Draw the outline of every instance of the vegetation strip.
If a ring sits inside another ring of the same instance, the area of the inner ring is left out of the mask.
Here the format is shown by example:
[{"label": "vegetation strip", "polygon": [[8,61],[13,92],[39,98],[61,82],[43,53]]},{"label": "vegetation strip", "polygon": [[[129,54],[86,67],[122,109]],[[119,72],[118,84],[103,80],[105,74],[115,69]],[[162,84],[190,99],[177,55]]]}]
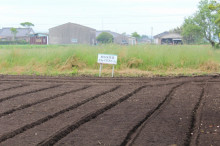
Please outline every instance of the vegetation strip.
[{"label": "vegetation strip", "polygon": [[198,112],[201,105],[201,103],[203,99],[205,92],[205,87],[203,87],[202,90],[202,92],[201,92],[199,100],[195,106],[192,112],[191,117],[191,123],[189,129],[189,133],[188,131],[187,136],[185,140],[184,146],[189,146],[192,142],[193,135],[195,130],[196,130],[196,125],[197,127],[196,123],[198,122],[197,119],[198,121],[197,116]]},{"label": "vegetation strip", "polygon": [[54,88],[61,86],[62,85],[56,85],[48,87],[35,90],[31,91],[29,91],[22,93],[17,94],[10,96],[0,99],[0,102],[2,102],[6,100],[7,100],[20,96],[31,94],[33,93],[42,91]]},{"label": "vegetation strip", "polygon": [[23,87],[28,86],[28,84],[24,84],[26,85],[20,85],[12,87],[11,87],[4,89],[0,90],[0,92],[9,90]]},{"label": "vegetation strip", "polygon": [[[5,54],[0,59],[0,74],[22,74],[31,75],[35,74],[40,75],[66,75],[71,76],[86,75],[97,76],[97,53],[115,54],[119,56],[118,63],[116,67],[116,76],[128,75],[132,76],[165,75],[181,75],[185,74],[189,75],[198,74],[219,73],[220,69],[219,65],[220,61],[219,59],[220,51],[218,50],[211,49],[211,46],[197,45],[183,45],[179,46],[175,45],[143,45],[129,46],[111,45],[99,46],[76,45],[78,46],[70,45],[64,46],[60,45],[44,46],[18,46],[11,45],[7,46],[0,46],[0,54]],[[109,67],[105,70],[109,72]]]},{"label": "vegetation strip", "polygon": [[92,97],[81,102],[75,104],[69,107],[58,112],[38,120],[32,123],[26,125],[20,128],[15,130],[12,132],[7,133],[0,137],[0,143],[19,134],[25,132],[25,131],[34,127],[50,120],[58,116],[74,109],[88,102],[101,96],[114,91],[118,89],[119,88],[121,87],[119,86],[115,86],[117,87],[111,88],[111,89],[98,94]]},{"label": "vegetation strip", "polygon": [[161,108],[165,108],[162,106],[165,106],[170,102],[172,94],[176,91],[176,89],[186,83],[184,82],[180,84],[173,87],[165,97],[163,101],[160,103],[159,103],[157,107],[148,112],[144,119],[143,119],[131,129],[128,133],[126,137],[120,145],[120,146],[124,146],[131,145],[134,141],[137,135],[138,137],[139,130],[138,133],[136,133],[138,129],[139,129],[145,125],[146,121],[156,113],[156,111],[160,110]]},{"label": "vegetation strip", "polygon": [[136,89],[132,92],[122,97],[118,100],[104,107],[81,118],[82,119],[64,128],[59,132],[55,133],[53,136],[46,140],[39,143],[38,146],[44,146],[53,145],[70,133],[82,125],[88,122],[93,119],[94,119],[101,114],[114,107],[124,101],[131,97],[133,95],[137,93],[142,89],[146,87],[146,85],[144,86],[142,86]]},{"label": "vegetation strip", "polygon": [[14,108],[5,112],[1,113],[0,112],[0,117],[2,117],[12,113],[16,111],[18,111],[32,106],[37,104],[51,100],[56,98],[61,97],[65,95],[80,91],[88,88],[92,86],[87,86],[77,89],[75,89],[70,91],[58,94],[44,99],[34,102],[29,104],[23,105],[17,108]]}]

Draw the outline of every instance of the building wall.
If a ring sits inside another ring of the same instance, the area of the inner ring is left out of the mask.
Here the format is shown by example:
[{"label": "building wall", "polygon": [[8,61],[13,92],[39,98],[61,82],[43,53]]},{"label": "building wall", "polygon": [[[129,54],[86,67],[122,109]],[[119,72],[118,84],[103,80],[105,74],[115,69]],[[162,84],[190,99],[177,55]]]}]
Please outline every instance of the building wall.
[{"label": "building wall", "polygon": [[155,44],[162,44],[162,40],[167,39],[173,39],[171,40],[176,39],[182,39],[182,36],[176,33],[167,33],[162,36],[155,38],[154,41]]},{"label": "building wall", "polygon": [[43,36],[39,37],[35,36],[31,36],[33,37],[30,37],[30,44],[35,44],[42,45],[46,45],[47,43],[47,36]]},{"label": "building wall", "polygon": [[160,38],[156,38],[155,40],[154,38],[154,43],[157,44],[161,44],[161,39]]},{"label": "building wall", "polygon": [[115,37],[114,38],[114,43],[119,44],[120,44],[124,41],[128,42],[128,37],[127,37],[124,35],[119,35]]},{"label": "building wall", "polygon": [[137,41],[135,37],[128,37],[128,44],[131,45],[136,45],[137,43]]},{"label": "building wall", "polygon": [[95,29],[93,29],[83,26],[76,24],[71,23],[67,23],[67,24],[62,25],[49,29],[49,44],[91,44],[91,45],[95,43],[96,37],[96,33]]}]

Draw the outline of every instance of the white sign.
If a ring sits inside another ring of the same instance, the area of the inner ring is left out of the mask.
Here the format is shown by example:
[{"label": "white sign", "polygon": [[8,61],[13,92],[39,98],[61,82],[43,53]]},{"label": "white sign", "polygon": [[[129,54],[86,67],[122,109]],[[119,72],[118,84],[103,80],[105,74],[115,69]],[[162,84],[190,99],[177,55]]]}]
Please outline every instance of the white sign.
[{"label": "white sign", "polygon": [[73,43],[77,43],[79,41],[75,38],[72,38],[71,41]]},{"label": "white sign", "polygon": [[111,64],[116,65],[117,63],[117,55],[105,54],[98,54],[98,63],[101,64]]}]

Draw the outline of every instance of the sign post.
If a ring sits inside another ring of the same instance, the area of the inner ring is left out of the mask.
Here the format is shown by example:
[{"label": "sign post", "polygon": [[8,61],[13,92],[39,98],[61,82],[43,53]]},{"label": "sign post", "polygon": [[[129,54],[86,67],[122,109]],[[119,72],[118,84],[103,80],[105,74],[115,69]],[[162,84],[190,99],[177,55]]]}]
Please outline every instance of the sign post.
[{"label": "sign post", "polygon": [[118,64],[117,63],[117,55],[105,54],[98,54],[98,63],[100,64],[99,77],[101,77],[101,72],[103,64],[112,64],[113,65],[112,72],[112,77],[114,77],[114,65]]},{"label": "sign post", "polygon": [[99,77],[101,77],[102,64],[100,64]]}]

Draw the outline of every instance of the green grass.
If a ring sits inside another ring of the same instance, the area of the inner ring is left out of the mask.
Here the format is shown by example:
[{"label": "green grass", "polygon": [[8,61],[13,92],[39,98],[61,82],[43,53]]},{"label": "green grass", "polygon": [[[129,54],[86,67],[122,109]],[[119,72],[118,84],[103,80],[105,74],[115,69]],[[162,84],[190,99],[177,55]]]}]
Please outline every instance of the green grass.
[{"label": "green grass", "polygon": [[[99,68],[99,64],[97,64],[97,53],[114,54],[118,55],[118,63],[116,66],[116,75],[130,75],[134,76],[145,75],[175,75],[182,74],[186,75],[197,74],[220,73],[219,64],[220,66],[220,50],[215,50],[210,47],[212,46],[204,45],[182,45],[178,46],[166,45],[147,45],[125,46],[115,45],[110,44],[110,45],[91,46],[85,45],[47,45],[43,46],[33,45],[4,45],[0,46],[0,74],[25,74],[48,75],[76,75],[87,74],[96,75]],[[111,65],[105,65],[103,72],[107,72],[111,71]]]}]

